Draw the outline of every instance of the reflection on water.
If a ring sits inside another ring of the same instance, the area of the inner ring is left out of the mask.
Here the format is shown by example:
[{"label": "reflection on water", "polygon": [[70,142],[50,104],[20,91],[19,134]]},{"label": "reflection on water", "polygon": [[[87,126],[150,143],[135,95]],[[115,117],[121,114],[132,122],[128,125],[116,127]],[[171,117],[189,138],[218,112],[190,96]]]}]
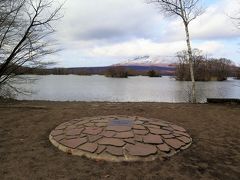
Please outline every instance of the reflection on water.
[{"label": "reflection on water", "polygon": [[[101,101],[124,102],[137,102],[141,101],[154,102],[185,102],[189,100],[190,94],[190,82],[184,82],[176,81],[172,77],[152,78],[139,76],[137,77],[130,77],[125,79],[119,78],[107,78],[103,76],[88,76],[66,75],[50,75],[46,76],[30,76],[37,79],[35,83],[25,83],[20,86],[30,90],[35,93],[28,96],[24,95],[18,95],[17,99],[22,100],[41,100],[64,101]],[[197,98],[199,102],[205,102],[207,97],[216,98],[240,98],[240,81],[229,78],[229,81],[219,82],[197,82]]]}]

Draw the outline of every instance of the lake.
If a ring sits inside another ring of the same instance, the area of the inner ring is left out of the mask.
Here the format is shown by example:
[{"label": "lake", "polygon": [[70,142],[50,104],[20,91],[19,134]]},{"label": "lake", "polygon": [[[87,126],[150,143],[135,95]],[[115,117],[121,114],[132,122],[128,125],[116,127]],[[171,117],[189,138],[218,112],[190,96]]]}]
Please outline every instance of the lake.
[{"label": "lake", "polygon": [[[34,83],[27,81],[18,85],[17,86],[33,92],[27,95],[20,94],[15,97],[19,100],[40,100],[63,101],[100,101],[123,102],[189,102],[191,82],[185,82],[177,81],[172,77],[165,76],[160,78],[153,78],[141,76],[125,78],[108,78],[104,76],[97,75],[91,76],[63,75],[55,75],[37,76],[24,76],[35,79]],[[207,98],[240,98],[240,81],[230,78],[226,81],[220,82],[197,82],[197,98],[198,102],[205,102]]]}]

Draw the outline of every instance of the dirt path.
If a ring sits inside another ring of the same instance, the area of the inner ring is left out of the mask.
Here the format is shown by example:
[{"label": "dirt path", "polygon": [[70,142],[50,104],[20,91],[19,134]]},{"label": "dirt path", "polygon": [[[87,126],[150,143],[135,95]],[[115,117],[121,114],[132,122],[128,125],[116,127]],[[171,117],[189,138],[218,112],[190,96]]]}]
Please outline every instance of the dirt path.
[{"label": "dirt path", "polygon": [[[58,102],[45,102],[35,101],[33,102],[21,101],[10,104],[0,104],[0,179],[29,179],[33,180],[38,179],[110,179],[179,179],[221,179],[225,180],[233,179],[240,180],[240,105],[214,105],[200,104],[196,105],[184,104],[150,103],[110,103]],[[141,116],[149,118],[158,118],[178,124],[186,128],[193,138],[193,145],[188,149],[164,161],[125,163],[114,163],[99,161],[98,162],[84,158],[69,155],[60,151],[49,142],[48,137],[51,130],[61,123],[76,118],[100,115],[126,115]]]}]

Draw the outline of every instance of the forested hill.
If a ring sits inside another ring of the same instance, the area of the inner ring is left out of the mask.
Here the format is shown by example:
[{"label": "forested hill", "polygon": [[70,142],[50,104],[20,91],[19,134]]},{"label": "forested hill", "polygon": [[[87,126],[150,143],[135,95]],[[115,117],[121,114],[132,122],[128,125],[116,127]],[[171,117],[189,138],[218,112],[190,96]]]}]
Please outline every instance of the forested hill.
[{"label": "forested hill", "polygon": [[[83,67],[63,68],[53,68],[47,69],[33,68],[35,69],[27,68],[20,68],[18,71],[19,74],[37,74],[41,75],[54,74],[64,75],[65,74],[87,75],[98,74],[102,75],[107,73],[106,72],[112,67],[117,68],[117,66],[107,66],[103,67]],[[135,75],[145,75],[148,71],[153,70],[161,73],[161,75],[174,75],[175,71],[175,66],[164,67],[156,66],[118,66],[125,69],[124,70],[129,72],[130,74]]]}]

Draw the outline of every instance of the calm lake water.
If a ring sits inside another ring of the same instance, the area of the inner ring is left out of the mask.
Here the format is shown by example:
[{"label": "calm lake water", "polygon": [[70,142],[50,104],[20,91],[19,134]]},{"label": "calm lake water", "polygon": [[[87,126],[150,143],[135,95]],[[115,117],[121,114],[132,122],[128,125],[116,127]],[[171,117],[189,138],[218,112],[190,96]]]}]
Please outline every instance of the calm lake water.
[{"label": "calm lake water", "polygon": [[[119,78],[106,78],[106,77],[97,75],[91,76],[63,75],[48,75],[46,76],[26,76],[36,79],[34,83],[26,82],[24,84],[18,85],[32,92],[32,94],[26,95],[18,95],[16,99],[23,100],[40,100],[63,101],[100,101],[123,102],[139,102],[143,101],[148,102],[186,102],[189,100],[190,84],[189,82],[180,82],[171,77],[152,78],[139,76],[135,77],[130,77],[125,79]],[[199,102],[205,102],[207,98],[240,98],[240,81],[230,78],[226,81],[222,82],[197,82],[197,98]]]}]

